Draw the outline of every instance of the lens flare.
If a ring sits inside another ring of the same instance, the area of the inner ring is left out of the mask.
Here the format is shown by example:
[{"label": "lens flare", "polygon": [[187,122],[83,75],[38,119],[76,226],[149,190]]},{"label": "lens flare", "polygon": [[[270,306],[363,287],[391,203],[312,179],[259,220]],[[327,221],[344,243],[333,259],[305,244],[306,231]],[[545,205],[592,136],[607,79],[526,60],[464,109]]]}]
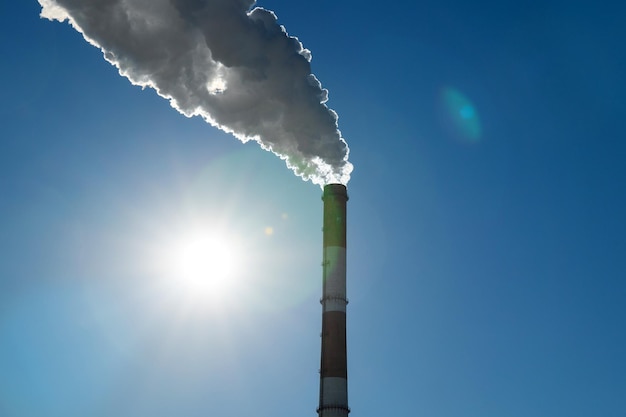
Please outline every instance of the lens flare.
[{"label": "lens flare", "polygon": [[463,142],[473,144],[479,142],[482,136],[482,127],[478,113],[473,103],[464,95],[459,91],[450,87],[446,87],[441,91],[440,102],[440,108],[441,121],[444,129],[454,137]]}]

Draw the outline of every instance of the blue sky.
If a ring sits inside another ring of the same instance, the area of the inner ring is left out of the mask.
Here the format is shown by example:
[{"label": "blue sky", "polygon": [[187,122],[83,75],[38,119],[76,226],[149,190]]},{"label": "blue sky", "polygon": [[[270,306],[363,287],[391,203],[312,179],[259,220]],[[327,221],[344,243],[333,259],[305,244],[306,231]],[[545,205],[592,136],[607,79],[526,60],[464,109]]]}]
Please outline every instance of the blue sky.
[{"label": "blue sky", "polygon": [[[257,5],[273,10],[287,30],[313,52],[312,70],[330,92],[329,106],[339,113],[339,126],[350,147],[354,171],[348,187],[348,332],[349,400],[353,416],[427,416],[432,417],[623,416],[626,405],[626,286],[625,105],[626,90],[625,5],[551,1],[521,3],[476,1],[403,2],[396,4],[321,1],[308,3],[265,0]],[[0,415],[10,417],[93,416],[163,417],[168,416],[315,415],[319,378],[322,202],[320,188],[293,175],[278,158],[251,143],[243,144],[196,118],[183,117],[152,91],[131,85],[68,25],[39,19],[40,4],[32,0],[0,4],[3,94],[0,118]],[[184,287],[176,272],[165,267],[172,244],[190,231],[203,229],[237,249],[234,283],[210,294]]]}]

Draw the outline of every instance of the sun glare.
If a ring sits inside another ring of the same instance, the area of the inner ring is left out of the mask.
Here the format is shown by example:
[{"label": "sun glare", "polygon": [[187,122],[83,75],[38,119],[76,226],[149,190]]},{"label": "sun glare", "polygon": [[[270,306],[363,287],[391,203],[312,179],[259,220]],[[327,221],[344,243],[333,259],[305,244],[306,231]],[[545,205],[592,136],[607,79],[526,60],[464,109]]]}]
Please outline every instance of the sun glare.
[{"label": "sun glare", "polygon": [[226,242],[220,242],[216,237],[201,236],[192,236],[189,240],[180,243],[174,255],[174,259],[175,267],[179,274],[182,281],[188,285],[198,288],[217,289],[227,283],[228,279],[234,268],[234,257]]},{"label": "sun glare", "polygon": [[207,232],[186,234],[172,243],[166,256],[167,272],[169,283],[179,290],[194,296],[223,296],[235,286],[241,263],[242,256],[235,242],[222,233],[211,233]]}]

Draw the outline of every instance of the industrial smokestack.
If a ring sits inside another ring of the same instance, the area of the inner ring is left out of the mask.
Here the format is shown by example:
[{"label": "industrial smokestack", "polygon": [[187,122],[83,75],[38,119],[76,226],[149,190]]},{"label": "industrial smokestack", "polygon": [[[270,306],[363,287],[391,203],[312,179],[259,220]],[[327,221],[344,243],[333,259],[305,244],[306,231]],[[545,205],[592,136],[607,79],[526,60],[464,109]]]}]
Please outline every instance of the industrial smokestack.
[{"label": "industrial smokestack", "polygon": [[347,390],[347,356],[346,333],[346,307],[348,303],[346,296],[346,205],[348,197],[345,185],[339,184],[329,184],[324,187],[323,200],[324,204],[323,235],[323,295],[320,301],[323,309],[321,343],[320,392],[319,406],[317,410],[319,417],[347,417],[349,412]]}]

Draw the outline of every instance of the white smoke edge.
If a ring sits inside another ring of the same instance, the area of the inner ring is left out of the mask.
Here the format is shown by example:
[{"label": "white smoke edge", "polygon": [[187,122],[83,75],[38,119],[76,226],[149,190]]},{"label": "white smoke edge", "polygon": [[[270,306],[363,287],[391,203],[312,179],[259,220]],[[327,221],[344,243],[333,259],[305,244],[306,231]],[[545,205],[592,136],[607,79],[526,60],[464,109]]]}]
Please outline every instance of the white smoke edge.
[{"label": "white smoke edge", "polygon": [[[320,104],[335,117],[335,127],[338,139],[345,147],[345,154],[342,159],[343,163],[339,171],[320,157],[315,156],[306,164],[299,166],[291,163],[289,155],[280,153],[274,150],[271,145],[264,143],[258,135],[247,136],[225,125],[218,123],[209,113],[198,107],[191,111],[186,110],[178,104],[176,98],[163,92],[159,87],[150,80],[144,81],[134,79],[130,71],[126,72],[115,58],[114,53],[103,48],[98,42],[87,35],[81,27],[64,7],[59,5],[55,0],[38,0],[42,8],[40,17],[51,21],[56,20],[60,22],[67,21],[88,43],[102,51],[104,59],[118,69],[119,74],[130,81],[132,85],[138,86],[143,89],[149,87],[155,90],[157,94],[168,101],[172,107],[182,114],[187,117],[199,116],[212,126],[234,136],[243,143],[253,140],[264,150],[271,152],[285,162],[288,168],[305,181],[309,180],[323,188],[325,184],[336,183],[347,184],[354,166],[348,160],[350,150],[338,127],[338,114],[326,105],[328,98],[326,89],[322,89],[321,83],[312,72],[309,76],[311,83],[317,85],[326,96],[320,100]],[[284,25],[279,25],[285,35],[297,42],[300,47],[299,53],[310,63],[312,57],[311,51],[303,47],[302,43],[295,37],[289,36]],[[270,13],[276,18],[273,11],[261,9]],[[248,11],[249,16],[255,9]],[[221,65],[218,61],[214,61],[217,65]]]}]

